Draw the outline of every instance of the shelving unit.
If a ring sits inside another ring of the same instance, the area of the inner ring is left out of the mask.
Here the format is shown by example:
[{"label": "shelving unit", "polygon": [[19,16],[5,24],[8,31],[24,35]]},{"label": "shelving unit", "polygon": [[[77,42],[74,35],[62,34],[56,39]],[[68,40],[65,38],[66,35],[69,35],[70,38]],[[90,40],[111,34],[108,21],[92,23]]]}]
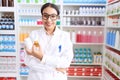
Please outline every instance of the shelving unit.
[{"label": "shelving unit", "polygon": [[120,78],[120,8],[119,10],[120,5],[120,1],[118,0],[108,0],[107,5],[107,20],[106,35],[106,42],[105,47],[106,47],[105,51],[105,55],[103,56],[105,56],[104,67],[104,80],[114,80],[112,79],[117,80],[119,80]]},{"label": "shelving unit", "polygon": [[[102,58],[104,54],[104,41],[105,33],[104,35],[105,27],[105,13],[106,3],[102,2],[104,3],[97,4],[93,2],[93,3],[86,2],[82,3],[82,1],[80,2],[64,2],[68,0],[64,0],[63,3],[63,22],[65,22],[61,25],[63,25],[62,29],[67,31],[70,32],[71,36],[71,40],[73,41],[74,51],[74,58],[70,68],[68,70],[68,80],[81,80],[79,79],[86,80],[101,80],[103,75],[102,74],[103,67],[102,64]],[[96,36],[100,36],[99,32],[103,31],[102,32],[101,38],[94,38],[94,41],[92,41],[92,38],[95,37],[94,32],[95,30],[97,32],[96,35]],[[95,57],[97,56],[101,60],[99,63],[95,63]],[[94,69],[100,67],[98,73],[95,72]],[[94,55],[94,53],[97,54],[95,53],[100,52],[101,54],[101,56],[97,55]],[[102,39],[100,43],[98,39]],[[99,10],[100,8],[100,12]],[[81,51],[82,49],[82,53]],[[98,40],[98,43],[97,41]],[[86,57],[88,58],[85,58]],[[94,65],[94,68],[93,67]]]},{"label": "shelving unit", "polygon": [[[16,13],[15,9],[16,5],[14,3],[16,2],[13,0],[9,1],[7,0],[9,2],[5,2],[7,3],[1,2],[2,1],[7,1],[5,0],[0,0],[0,72],[0,80],[16,80],[20,79],[17,77],[19,76],[18,71],[18,63],[19,65],[18,60],[19,56],[17,54],[18,49],[17,44],[17,31],[16,20],[15,22],[16,18]],[[4,3],[4,4],[3,6],[2,3]]]}]

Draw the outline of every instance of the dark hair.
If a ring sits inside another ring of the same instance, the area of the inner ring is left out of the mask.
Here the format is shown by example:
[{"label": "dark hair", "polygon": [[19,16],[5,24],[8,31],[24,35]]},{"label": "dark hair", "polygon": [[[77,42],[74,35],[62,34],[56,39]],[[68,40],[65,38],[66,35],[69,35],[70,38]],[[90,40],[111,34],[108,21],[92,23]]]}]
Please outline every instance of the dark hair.
[{"label": "dark hair", "polygon": [[41,14],[44,14],[42,13],[45,8],[50,7],[54,8],[57,12],[57,15],[59,15],[60,11],[59,13],[59,9],[58,6],[52,3],[48,3],[44,4],[41,8]]}]

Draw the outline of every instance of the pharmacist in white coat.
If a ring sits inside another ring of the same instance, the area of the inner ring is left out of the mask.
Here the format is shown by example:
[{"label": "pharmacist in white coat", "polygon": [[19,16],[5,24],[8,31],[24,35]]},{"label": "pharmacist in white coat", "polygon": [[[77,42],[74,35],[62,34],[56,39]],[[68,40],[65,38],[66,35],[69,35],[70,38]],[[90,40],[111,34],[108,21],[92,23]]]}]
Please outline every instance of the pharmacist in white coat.
[{"label": "pharmacist in white coat", "polygon": [[[67,80],[66,70],[70,65],[71,62],[73,58],[73,48],[72,43],[70,39],[70,34],[67,32],[61,30],[56,26],[56,22],[58,18],[59,14],[59,10],[57,6],[55,4],[49,3],[47,3],[42,6],[41,10],[43,25],[44,27],[39,30],[36,30],[32,31],[29,37],[25,39],[25,45],[26,55],[25,62],[26,64],[30,69],[28,77],[28,80]],[[39,43],[37,46],[35,42],[37,42]]]}]

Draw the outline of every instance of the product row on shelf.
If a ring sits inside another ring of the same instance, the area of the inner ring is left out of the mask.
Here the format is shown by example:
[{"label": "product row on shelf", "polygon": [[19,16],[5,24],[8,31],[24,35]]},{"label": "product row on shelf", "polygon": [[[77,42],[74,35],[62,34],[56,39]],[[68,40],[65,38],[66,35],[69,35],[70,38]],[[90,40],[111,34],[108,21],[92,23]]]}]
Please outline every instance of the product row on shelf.
[{"label": "product row on shelf", "polygon": [[13,7],[14,5],[14,0],[0,0],[0,7]]},{"label": "product row on shelf", "polygon": [[106,40],[106,44],[111,46],[119,50],[120,50],[120,42],[119,44],[120,40],[120,31],[117,29],[118,30],[110,29],[107,31]]},{"label": "product row on shelf", "polygon": [[14,18],[13,13],[5,13],[1,15],[0,20],[0,30],[14,30],[15,29],[14,22]]},{"label": "product row on shelf", "polygon": [[[80,31],[74,30],[68,30],[70,33],[71,39],[73,43],[103,43],[104,39],[104,32],[101,30],[96,31],[94,28],[94,30],[86,29],[88,30],[83,30],[81,29]],[[28,34],[32,31],[29,30],[25,31],[27,30],[22,30],[19,34],[20,39],[19,37],[20,42],[23,42],[25,38],[26,38],[30,35]]]},{"label": "product row on shelf", "polygon": [[75,48],[74,51],[74,57],[72,62],[74,63],[87,64],[97,64],[95,65],[99,64],[102,64],[102,53],[100,52],[94,52],[89,48]]},{"label": "product row on shelf", "polygon": [[92,67],[86,66],[88,67],[82,66],[72,66],[67,69],[67,74],[70,76],[92,76],[90,77],[95,76],[102,76],[102,68],[99,66],[93,66],[95,67],[91,66]]},{"label": "product row on shelf", "polygon": [[63,17],[63,26],[73,26],[71,25],[76,26],[92,26],[96,27],[99,26],[103,27],[105,25],[104,21],[105,23],[104,17]]},{"label": "product row on shelf", "polygon": [[103,43],[104,41],[104,32],[101,30],[95,31],[97,30],[93,29],[92,30],[88,28],[87,30],[83,29],[85,30],[82,29],[78,31],[77,30],[73,30],[71,33],[70,31],[71,35],[71,39],[73,43]]},{"label": "product row on shelf", "polygon": [[1,38],[0,43],[0,52],[16,52],[16,48],[15,50],[16,46],[15,48],[16,44],[15,37],[15,34],[0,34],[0,40]]},{"label": "product row on shelf", "polygon": [[14,77],[0,77],[0,80],[18,80]]}]

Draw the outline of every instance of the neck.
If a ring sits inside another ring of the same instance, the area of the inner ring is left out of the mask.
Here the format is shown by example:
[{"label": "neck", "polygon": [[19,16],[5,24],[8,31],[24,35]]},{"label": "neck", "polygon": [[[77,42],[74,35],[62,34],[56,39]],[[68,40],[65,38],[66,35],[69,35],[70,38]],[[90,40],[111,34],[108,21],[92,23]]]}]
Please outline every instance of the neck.
[{"label": "neck", "polygon": [[46,29],[45,27],[46,32],[48,35],[52,35],[55,30],[55,26],[53,29]]}]

